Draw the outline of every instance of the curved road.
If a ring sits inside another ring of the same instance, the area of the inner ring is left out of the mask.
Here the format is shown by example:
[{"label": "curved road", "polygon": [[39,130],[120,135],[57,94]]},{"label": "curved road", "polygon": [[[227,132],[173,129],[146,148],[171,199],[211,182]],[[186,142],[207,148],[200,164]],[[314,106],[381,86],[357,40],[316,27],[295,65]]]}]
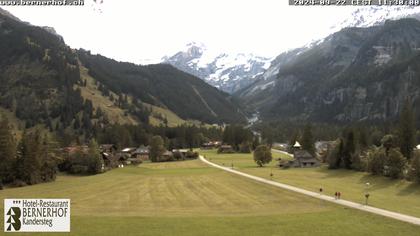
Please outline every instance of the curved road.
[{"label": "curved road", "polygon": [[349,201],[343,200],[338,200],[333,197],[323,195],[319,193],[306,190],[292,186],[269,180],[259,177],[248,174],[226,167],[224,167],[206,160],[201,154],[199,157],[201,161],[209,165],[222,170],[245,177],[253,180],[274,186],[309,196],[330,202],[352,208],[376,214],[387,217],[417,225],[420,225],[420,218],[415,217],[394,212],[382,209],[364,205],[357,203]]}]

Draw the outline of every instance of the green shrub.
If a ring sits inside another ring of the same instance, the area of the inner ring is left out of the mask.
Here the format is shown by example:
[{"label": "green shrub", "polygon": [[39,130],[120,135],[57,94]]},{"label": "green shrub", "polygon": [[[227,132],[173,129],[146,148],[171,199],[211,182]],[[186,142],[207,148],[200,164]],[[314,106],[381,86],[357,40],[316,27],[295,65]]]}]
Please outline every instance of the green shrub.
[{"label": "green shrub", "polygon": [[373,147],[367,153],[367,171],[375,175],[382,175],[384,170],[384,167],[386,159],[386,154],[385,150],[386,149]]},{"label": "green shrub", "polygon": [[199,157],[199,153],[198,152],[188,151],[185,156],[187,159],[197,159]]},{"label": "green shrub", "polygon": [[89,170],[88,166],[84,165],[75,164],[71,166],[69,171],[71,174],[82,175],[87,174]]},{"label": "green shrub", "polygon": [[403,171],[405,170],[406,164],[406,159],[402,154],[397,148],[393,148],[391,149],[390,149],[387,157],[385,163],[385,175],[390,177],[393,178],[401,178],[403,175]]},{"label": "green shrub", "polygon": [[410,162],[408,174],[410,180],[420,182],[420,151],[415,151],[413,154],[413,156]]}]

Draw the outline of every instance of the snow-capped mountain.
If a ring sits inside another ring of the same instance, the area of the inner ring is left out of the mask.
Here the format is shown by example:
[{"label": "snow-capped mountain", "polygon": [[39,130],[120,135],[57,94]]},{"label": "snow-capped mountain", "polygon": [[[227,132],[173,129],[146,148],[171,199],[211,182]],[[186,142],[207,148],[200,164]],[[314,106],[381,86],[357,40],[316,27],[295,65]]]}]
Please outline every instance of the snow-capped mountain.
[{"label": "snow-capped mountain", "polygon": [[[350,34],[354,31],[360,33],[365,31],[375,33],[375,28],[381,28],[386,24],[387,20],[397,20],[405,18],[414,18],[420,21],[420,8],[406,7],[368,7],[357,9],[345,20],[331,28],[331,34],[321,39],[315,40],[300,48],[288,51],[281,54],[271,62],[271,66],[261,75],[256,78],[253,84],[235,93],[235,95],[241,99],[243,103],[248,105],[249,112],[255,112],[260,111],[264,106],[274,108],[269,111],[274,111],[278,110],[278,104],[274,104],[282,96],[286,94],[295,92],[296,86],[300,86],[304,80],[314,77],[310,72],[299,78],[294,75],[290,75],[291,68],[295,68],[299,72],[305,71],[305,67],[296,67],[310,55],[316,55],[331,59],[331,65],[336,65],[344,62],[350,58],[346,53],[350,53],[355,51],[355,46],[352,44],[361,40],[356,37],[358,33]],[[381,45],[377,45],[372,48],[377,51],[378,55],[375,61],[374,65],[387,63],[390,57],[386,51],[383,51]],[[326,53],[332,46],[334,53]],[[401,21],[402,26],[412,21]],[[323,82],[310,82],[316,85],[325,83]],[[351,32],[347,36],[345,32]],[[314,90],[309,90],[312,94]],[[350,36],[355,37],[353,40]],[[411,42],[414,40],[407,39]]]},{"label": "snow-capped mountain", "polygon": [[345,16],[345,19],[336,24],[331,26],[328,35],[315,39],[300,48],[290,50],[281,54],[272,61],[270,67],[261,75],[257,77],[252,85],[242,90],[237,92],[237,95],[244,98],[252,96],[256,93],[264,94],[264,91],[275,86],[277,81],[277,75],[284,65],[294,61],[293,60],[306,51],[323,43],[327,37],[345,28],[352,27],[359,27],[364,28],[374,26],[383,25],[388,20],[395,20],[405,18],[415,18],[420,20],[420,7],[400,7],[394,6],[390,7],[382,6],[373,6],[371,7],[361,7],[354,10],[349,16]]},{"label": "snow-capped mountain", "polygon": [[338,20],[339,23],[332,25],[325,35],[319,35],[319,38],[315,38],[306,45],[298,49],[291,50],[282,54],[276,59],[259,56],[243,53],[225,53],[218,51],[208,49],[205,45],[198,43],[190,43],[183,49],[171,56],[167,56],[162,59],[163,63],[171,64],[179,69],[201,78],[211,85],[229,93],[234,93],[239,92],[249,86],[248,92],[256,90],[251,84],[255,84],[259,89],[271,87],[275,85],[274,81],[278,72],[284,63],[294,58],[299,54],[323,42],[326,37],[347,27],[367,27],[384,24],[386,20],[393,20],[410,17],[420,19],[420,7],[399,7],[373,6],[371,7],[363,7],[357,8],[343,20]]},{"label": "snow-capped mountain", "polygon": [[232,93],[252,83],[256,77],[264,72],[270,65],[270,59],[268,58],[256,56],[252,54],[238,53],[221,53],[210,50],[204,45],[199,43],[189,43],[185,49],[171,56],[162,58],[162,62],[170,64],[184,71],[194,75],[202,79],[211,85],[229,93]]}]

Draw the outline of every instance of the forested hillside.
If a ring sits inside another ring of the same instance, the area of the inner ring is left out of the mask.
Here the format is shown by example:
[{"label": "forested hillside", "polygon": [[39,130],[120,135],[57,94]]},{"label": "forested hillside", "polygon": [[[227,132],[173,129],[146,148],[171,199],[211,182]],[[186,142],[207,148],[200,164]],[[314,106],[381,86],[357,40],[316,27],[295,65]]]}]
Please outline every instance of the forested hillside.
[{"label": "forested hillside", "polygon": [[92,55],[88,52],[80,49],[77,54],[81,61],[89,70],[89,74],[105,86],[105,90],[111,90],[117,93],[121,93],[128,94],[144,102],[155,105],[165,107],[174,112],[184,119],[193,119],[203,121],[208,123],[235,122],[240,122],[245,120],[237,109],[237,104],[231,101],[230,96],[208,85],[204,82],[196,77],[181,71],[169,65],[161,64],[141,66],[130,63],[120,62],[98,55]]},{"label": "forested hillside", "polygon": [[235,103],[231,102],[229,96],[206,84],[199,79],[167,65],[138,66],[134,64],[118,62],[99,55],[92,55],[84,50],[74,50],[66,45],[63,38],[40,27],[33,26],[7,14],[0,13],[0,105],[8,115],[13,114],[23,126],[19,129],[34,127],[40,125],[58,134],[61,138],[67,134],[89,137],[93,135],[94,126],[103,127],[111,123],[134,124],[149,124],[149,119],[153,117],[154,123],[169,124],[167,114],[187,120],[198,120],[205,123],[243,122],[244,118],[237,109]]}]

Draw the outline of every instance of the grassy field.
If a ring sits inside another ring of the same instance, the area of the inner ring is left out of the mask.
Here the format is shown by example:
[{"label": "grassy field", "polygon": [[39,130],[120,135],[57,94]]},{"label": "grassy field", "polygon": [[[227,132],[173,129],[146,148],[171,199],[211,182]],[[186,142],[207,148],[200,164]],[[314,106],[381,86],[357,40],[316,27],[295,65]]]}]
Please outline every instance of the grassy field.
[{"label": "grassy field", "polygon": [[252,181],[206,166],[198,160],[182,162],[143,164],[138,167],[128,167],[111,171],[100,175],[83,177],[60,175],[55,182],[19,188],[11,188],[0,191],[0,200],[7,198],[70,198],[72,202],[72,235],[243,235],[418,235],[420,227],[350,209],[345,208]]},{"label": "grassy field", "polygon": [[[343,199],[364,203],[364,196],[366,183],[370,183],[369,192],[371,196],[368,203],[373,206],[420,217],[420,185],[403,180],[394,180],[387,178],[349,170],[330,170],[326,167],[312,168],[297,168],[281,169],[275,166],[279,163],[274,160],[268,165],[262,168],[257,167],[253,159],[252,154],[217,154],[215,150],[199,151],[213,162],[230,166],[233,162],[234,167],[241,171],[251,174],[269,179],[271,171],[273,174],[273,180],[313,191],[318,191],[321,186],[324,190],[324,193],[333,196],[336,191],[341,191]],[[276,157],[283,155],[278,153],[272,153]]]}]

